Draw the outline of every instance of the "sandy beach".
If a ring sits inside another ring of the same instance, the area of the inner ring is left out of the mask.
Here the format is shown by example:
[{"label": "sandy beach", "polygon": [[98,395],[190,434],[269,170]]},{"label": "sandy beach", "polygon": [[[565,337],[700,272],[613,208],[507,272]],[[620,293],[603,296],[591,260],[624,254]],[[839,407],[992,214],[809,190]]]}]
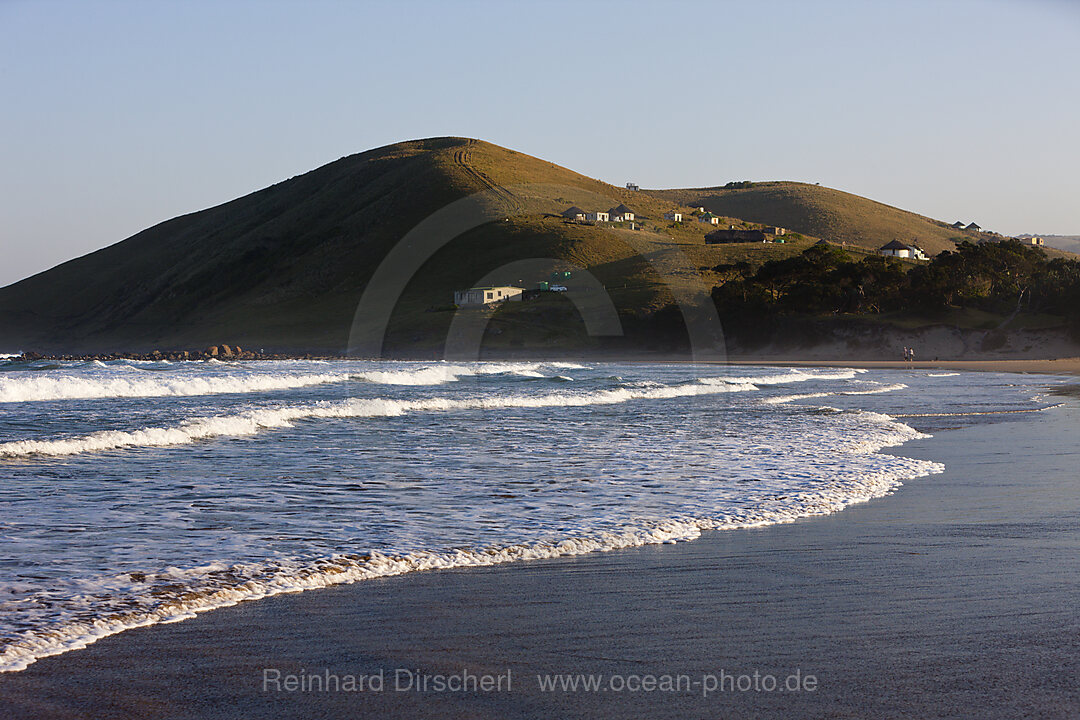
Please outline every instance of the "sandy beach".
[{"label": "sandy beach", "polygon": [[[697,541],[479,569],[427,572],[245,603],[184,622],[132,630],[80,650],[40,660],[25,671],[0,675],[0,703],[7,718],[461,717],[476,718],[590,717],[861,718],[1072,718],[1080,714],[1078,585],[1080,567],[1080,500],[1075,492],[1080,408],[1072,397],[1061,408],[995,424],[943,431],[893,451],[946,463],[946,473],[910,481],[894,494],[829,516],[749,530],[709,532]],[[383,689],[351,692],[290,691],[265,679],[290,675],[383,676]],[[400,689],[407,677],[508,676],[510,689],[464,692]],[[602,689],[544,692],[537,677],[544,674],[596,675]],[[760,677],[787,684],[796,675],[795,690],[765,691]],[[687,684],[662,690],[665,676]]]},{"label": "sandy beach", "polygon": [[1051,359],[1006,359],[926,361],[918,360],[911,362],[902,361],[833,360],[779,360],[772,358],[730,357],[728,361],[733,364],[768,366],[823,367],[846,367],[872,369],[906,368],[956,370],[984,372],[1005,372],[1073,375],[1080,374],[1080,357],[1055,358]]}]

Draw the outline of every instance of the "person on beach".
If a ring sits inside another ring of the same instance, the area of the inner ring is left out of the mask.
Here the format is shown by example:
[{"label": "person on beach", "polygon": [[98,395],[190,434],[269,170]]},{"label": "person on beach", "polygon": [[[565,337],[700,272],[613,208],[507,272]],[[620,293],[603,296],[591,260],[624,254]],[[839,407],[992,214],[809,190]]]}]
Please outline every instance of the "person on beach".
[{"label": "person on beach", "polygon": [[906,345],[903,349],[903,354],[904,360],[906,363],[909,359],[909,349]]}]

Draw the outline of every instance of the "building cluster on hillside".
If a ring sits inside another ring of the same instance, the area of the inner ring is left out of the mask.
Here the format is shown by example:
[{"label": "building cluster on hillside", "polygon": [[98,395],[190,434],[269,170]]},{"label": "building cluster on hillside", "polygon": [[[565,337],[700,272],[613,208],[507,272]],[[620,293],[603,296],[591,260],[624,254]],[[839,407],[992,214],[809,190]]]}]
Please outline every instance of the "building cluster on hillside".
[{"label": "building cluster on hillside", "polygon": [[561,213],[562,217],[579,222],[629,222],[633,223],[636,217],[635,212],[623,203],[606,211],[587,211],[574,205]]},{"label": "building cluster on hillside", "polygon": [[955,229],[968,231],[979,233],[980,237],[976,241],[977,243],[990,242],[996,242],[1004,240],[1014,239],[1025,245],[1029,245],[1035,247],[1044,246],[1045,243],[1044,238],[1037,236],[1020,236],[1013,238],[991,231],[987,231],[974,222],[969,223],[965,225],[962,221],[957,221],[950,226]]}]

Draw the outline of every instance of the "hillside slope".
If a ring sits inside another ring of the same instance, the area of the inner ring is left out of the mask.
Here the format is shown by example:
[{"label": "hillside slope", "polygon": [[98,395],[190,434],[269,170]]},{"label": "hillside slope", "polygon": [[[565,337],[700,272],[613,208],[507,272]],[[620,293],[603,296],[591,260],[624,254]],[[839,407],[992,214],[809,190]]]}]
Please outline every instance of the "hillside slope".
[{"label": "hillside slope", "polygon": [[[228,341],[250,348],[339,352],[346,346],[353,315],[366,283],[385,255],[418,223],[461,197],[487,191],[483,204],[493,219],[507,220],[463,234],[412,282],[396,317],[397,335],[406,339],[431,330],[427,309],[450,302],[453,290],[467,287],[505,262],[532,257],[565,259],[575,266],[592,267],[620,287],[639,286],[640,293],[626,300],[647,309],[661,303],[664,283],[641,277],[643,263],[631,260],[638,254],[614,229],[564,223],[550,216],[572,204],[603,210],[630,199],[641,215],[659,217],[671,203],[642,195],[631,199],[628,192],[533,157],[483,142],[461,138],[437,138],[396,144],[351,156],[219,206],[164,222],[121,242],[0,289],[0,342],[4,348],[75,352],[191,348]],[[701,246],[701,233],[684,236],[683,244]],[[654,234],[652,241],[675,242],[671,236]]]},{"label": "hillside slope", "polygon": [[751,188],[707,188],[646,191],[651,195],[684,205],[704,207],[715,214],[738,217],[754,222],[774,224],[838,243],[844,242],[869,249],[876,249],[893,240],[916,243],[931,255],[955,248],[954,238],[977,239],[976,234],[954,229],[948,224],[835,189],[795,182],[754,183]]},{"label": "hillside slope", "polygon": [[[123,241],[0,289],[0,351],[30,350],[71,353],[198,349],[221,343],[271,351],[340,353],[348,347],[355,314],[374,274],[394,248],[405,248],[416,262],[393,309],[384,347],[394,355],[438,356],[454,317],[453,291],[484,283],[533,287],[553,270],[573,271],[572,285],[594,279],[636,337],[612,346],[585,335],[581,318],[566,298],[550,294],[537,303],[512,303],[496,313],[484,342],[494,348],[550,349],[629,348],[648,340],[652,315],[678,298],[705,298],[722,279],[712,268],[742,260],[754,265],[802,252],[820,237],[872,250],[894,237],[918,241],[929,253],[951,248],[957,232],[941,223],[839,191],[792,183],[767,183],[740,190],[716,189],[630,192],[543,160],[478,140],[448,137],[403,142],[351,156],[216,207],[168,220]],[[783,243],[704,244],[703,236],[714,227],[688,217],[697,205],[723,216],[721,222],[748,228],[747,222],[781,225],[803,233]],[[464,202],[483,217],[432,254],[415,244],[415,229],[428,227]],[[637,214],[636,223],[569,223],[560,213],[570,206],[602,211],[624,203]],[[670,210],[681,210],[687,221],[675,224],[662,218]]]}]

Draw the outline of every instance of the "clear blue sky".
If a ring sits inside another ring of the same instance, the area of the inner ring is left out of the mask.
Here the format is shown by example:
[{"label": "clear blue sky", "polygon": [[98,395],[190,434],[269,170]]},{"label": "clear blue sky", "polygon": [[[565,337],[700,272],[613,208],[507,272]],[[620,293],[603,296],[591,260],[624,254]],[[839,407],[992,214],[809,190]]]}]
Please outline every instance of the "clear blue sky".
[{"label": "clear blue sky", "polygon": [[971,220],[1004,233],[1080,234],[1080,2],[1065,0],[790,2],[385,2],[65,2],[61,0],[0,0],[0,286],[121,239],[170,217],[215,205],[349,154],[405,139],[447,134],[484,138],[620,185],[631,180],[647,187],[702,186],[738,179],[788,179],[822,183],[945,220]]}]

